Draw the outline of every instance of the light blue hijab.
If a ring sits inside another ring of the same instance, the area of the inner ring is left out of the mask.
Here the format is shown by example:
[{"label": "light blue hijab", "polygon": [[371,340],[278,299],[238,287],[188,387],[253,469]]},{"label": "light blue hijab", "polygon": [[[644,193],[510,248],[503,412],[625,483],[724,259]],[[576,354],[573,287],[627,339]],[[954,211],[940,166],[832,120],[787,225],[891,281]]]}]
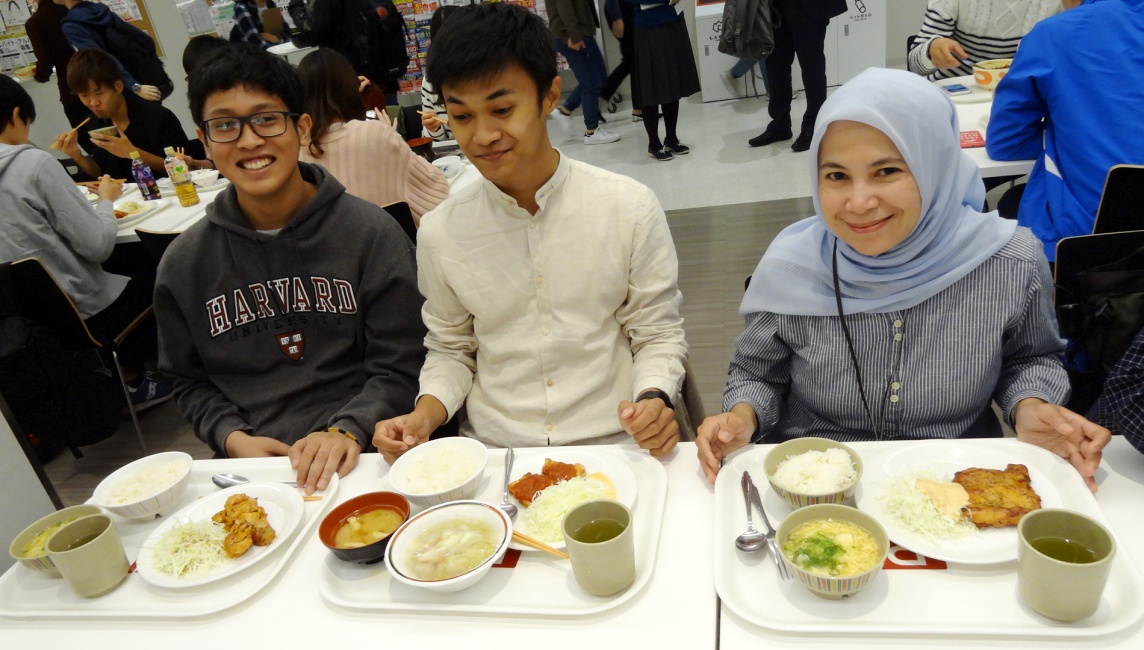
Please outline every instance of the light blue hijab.
[{"label": "light blue hijab", "polygon": [[[986,194],[977,165],[961,151],[957,116],[952,101],[926,79],[905,71],[870,68],[842,86],[823,105],[813,134],[811,167],[816,215],[784,228],[766,251],[754,273],[740,308],[741,316],[764,311],[788,315],[828,316],[837,314],[832,275],[832,250],[837,240],[840,287],[844,313],[884,313],[914,307],[960,280],[1009,242],[1017,223],[981,212]],[[887,252],[871,258],[856,251],[826,228],[818,195],[817,153],[828,125],[839,120],[857,121],[879,129],[896,144],[920,188],[922,209],[918,223],[907,238]]]}]

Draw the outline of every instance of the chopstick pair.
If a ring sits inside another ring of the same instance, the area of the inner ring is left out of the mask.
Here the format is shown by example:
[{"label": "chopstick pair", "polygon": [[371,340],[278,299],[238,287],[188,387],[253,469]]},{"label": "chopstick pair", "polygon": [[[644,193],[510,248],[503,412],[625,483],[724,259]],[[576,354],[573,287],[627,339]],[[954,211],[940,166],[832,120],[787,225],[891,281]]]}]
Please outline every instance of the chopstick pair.
[{"label": "chopstick pair", "polygon": [[[85,118],[81,123],[68,132],[69,134],[74,133],[80,128],[90,121],[91,117]],[[58,143],[53,142],[49,147],[51,149],[58,149]]]},{"label": "chopstick pair", "polygon": [[[96,179],[95,181],[90,181],[76,182],[77,185],[86,187],[97,186],[102,182]],[[112,182],[118,184],[123,184],[125,181],[125,179],[111,179]]]},{"label": "chopstick pair", "polygon": [[567,553],[558,550],[534,538],[514,530],[512,535],[513,540],[521,544],[550,554],[563,559],[568,559],[569,557]]},{"label": "chopstick pair", "polygon": [[448,124],[448,114],[438,114],[434,112],[430,111],[416,111],[421,115],[427,115],[432,116],[444,123]]}]

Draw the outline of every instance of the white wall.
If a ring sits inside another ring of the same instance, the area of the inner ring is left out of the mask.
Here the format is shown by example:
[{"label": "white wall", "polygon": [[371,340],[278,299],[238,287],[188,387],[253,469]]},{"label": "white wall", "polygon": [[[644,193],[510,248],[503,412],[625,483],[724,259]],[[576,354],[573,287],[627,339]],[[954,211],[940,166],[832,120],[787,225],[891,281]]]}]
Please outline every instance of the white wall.
[{"label": "white wall", "polygon": [[[0,538],[6,546],[24,528],[38,519],[56,510],[51,500],[34,471],[6,419],[0,413],[0,492],[3,496],[4,505],[0,512]],[[14,562],[7,552],[0,554],[0,572],[6,571]]]},{"label": "white wall", "polygon": [[887,67],[906,69],[906,39],[919,31],[927,4],[927,0],[888,0],[886,57]]}]

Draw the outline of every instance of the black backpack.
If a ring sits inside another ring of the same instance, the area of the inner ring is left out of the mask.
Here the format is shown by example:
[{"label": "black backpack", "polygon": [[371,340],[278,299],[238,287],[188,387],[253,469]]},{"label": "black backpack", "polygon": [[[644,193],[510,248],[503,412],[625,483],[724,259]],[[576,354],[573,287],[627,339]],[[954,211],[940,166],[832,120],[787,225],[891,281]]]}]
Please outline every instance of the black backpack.
[{"label": "black backpack", "polygon": [[350,60],[356,70],[371,71],[365,75],[373,81],[380,83],[398,80],[405,75],[409,60],[406,48],[405,20],[391,0],[360,0],[358,6],[365,28],[359,31],[351,44],[350,49],[358,60]]},{"label": "black backpack", "polygon": [[108,53],[115,57],[140,84],[158,87],[163,98],[167,97],[173,89],[173,84],[166,72],[162,62],[157,55],[154,41],[146,32],[127,23],[117,16],[113,16],[112,20],[104,35]]},{"label": "black backpack", "polygon": [[766,58],[774,49],[774,26],[779,17],[774,10],[772,0],[727,0],[722,19],[722,29],[718,46],[719,51],[742,59],[757,60]]}]

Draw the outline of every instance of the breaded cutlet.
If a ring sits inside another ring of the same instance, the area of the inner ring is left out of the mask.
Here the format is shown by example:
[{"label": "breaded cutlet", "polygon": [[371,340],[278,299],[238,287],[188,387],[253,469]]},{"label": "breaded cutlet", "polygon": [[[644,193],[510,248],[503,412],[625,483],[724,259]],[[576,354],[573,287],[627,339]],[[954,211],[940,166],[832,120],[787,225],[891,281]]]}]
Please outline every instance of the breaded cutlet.
[{"label": "breaded cutlet", "polygon": [[969,495],[968,516],[978,528],[1016,526],[1022,515],[1041,508],[1041,500],[1032,487],[1027,467],[1020,464],[1009,464],[1005,470],[971,468],[957,472],[952,480],[961,485]]}]

